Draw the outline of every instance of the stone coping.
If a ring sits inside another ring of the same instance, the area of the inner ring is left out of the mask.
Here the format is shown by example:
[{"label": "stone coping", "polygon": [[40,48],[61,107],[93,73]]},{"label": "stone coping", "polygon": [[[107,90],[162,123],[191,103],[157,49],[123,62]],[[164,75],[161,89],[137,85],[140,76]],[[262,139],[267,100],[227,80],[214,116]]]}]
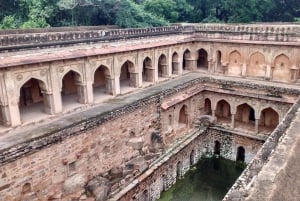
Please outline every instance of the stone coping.
[{"label": "stone coping", "polygon": [[115,97],[89,109],[68,115],[63,116],[57,119],[53,120],[48,119],[43,122],[36,125],[30,125],[16,128],[12,130],[0,137],[0,165],[7,163],[27,154],[59,142],[71,136],[79,134],[92,129],[106,122],[133,111],[140,107],[141,105],[145,106],[150,103],[160,103],[162,98],[169,96],[197,84],[203,83],[204,85],[211,82],[217,85],[227,84],[228,85],[253,89],[260,88],[266,90],[276,90],[282,93],[290,93],[298,95],[300,94],[299,88],[295,90],[293,87],[287,88],[280,87],[279,83],[277,88],[275,83],[269,83],[270,86],[263,85],[259,82],[247,83],[242,79],[238,79],[238,78],[226,80],[218,79],[218,77],[208,77],[196,72],[192,72],[190,73],[166,82],[125,95]]}]

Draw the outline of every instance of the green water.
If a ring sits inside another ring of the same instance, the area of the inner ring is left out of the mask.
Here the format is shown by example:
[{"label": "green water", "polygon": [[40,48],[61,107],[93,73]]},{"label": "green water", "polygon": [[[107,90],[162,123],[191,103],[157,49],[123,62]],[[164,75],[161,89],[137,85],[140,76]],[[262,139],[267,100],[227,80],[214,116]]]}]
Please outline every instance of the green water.
[{"label": "green water", "polygon": [[189,171],[186,175],[167,191],[162,193],[161,199],[158,201],[221,201],[235,181],[239,176],[243,170],[245,166],[242,164],[236,164],[235,162],[221,158],[212,158],[210,159],[203,159],[198,162],[193,170]]}]

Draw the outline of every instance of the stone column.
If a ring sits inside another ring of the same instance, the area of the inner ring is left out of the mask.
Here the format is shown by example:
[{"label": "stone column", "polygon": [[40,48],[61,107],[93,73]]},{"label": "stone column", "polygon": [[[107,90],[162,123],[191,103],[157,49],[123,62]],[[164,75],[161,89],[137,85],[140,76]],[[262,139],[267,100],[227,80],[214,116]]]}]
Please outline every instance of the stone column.
[{"label": "stone column", "polygon": [[42,92],[43,96],[44,109],[45,113],[50,114],[54,114],[56,113],[55,108],[55,102],[53,94],[48,92]]},{"label": "stone column", "polygon": [[298,69],[295,67],[293,67],[290,69],[291,73],[291,82],[295,82],[294,83],[297,81],[298,75]]},{"label": "stone column", "polygon": [[247,69],[247,65],[244,63],[245,64],[241,64],[241,69],[242,67],[241,72],[241,76],[245,78],[246,76]]},{"label": "stone column", "polygon": [[93,86],[93,82],[91,80],[87,80],[89,81],[86,81],[86,103],[90,104],[94,103],[94,95]]},{"label": "stone column", "polygon": [[79,103],[84,104],[88,103],[87,96],[87,88],[86,84],[77,83],[78,99],[79,99],[78,101]]},{"label": "stone column", "polygon": [[117,77],[115,77],[113,83],[114,81],[114,85],[115,87],[113,89],[114,93],[112,94],[116,95],[121,94],[120,87],[120,81],[119,77],[115,76]]},{"label": "stone column", "polygon": [[8,105],[2,105],[0,106],[1,118],[1,124],[5,126],[9,126],[11,124],[10,119],[9,109]]},{"label": "stone column", "polygon": [[115,92],[113,89],[115,88],[114,83],[114,79],[112,79],[109,77],[105,77],[105,81],[106,83],[105,85],[106,89],[105,93],[109,94],[110,95],[116,95],[114,94]]},{"label": "stone column", "polygon": [[228,64],[223,65],[225,64],[222,65],[223,69],[224,75],[228,75]]},{"label": "stone column", "polygon": [[18,102],[19,101],[15,99],[18,99],[18,97],[12,97],[12,99],[8,101],[10,101],[10,102],[8,106],[8,115],[7,113],[4,115],[10,118],[10,125],[13,127],[20,125],[21,125],[21,119],[19,107]]},{"label": "stone column", "polygon": [[151,68],[147,68],[146,75],[149,80],[146,81],[150,82],[155,82],[155,70]]},{"label": "stone column", "polygon": [[255,133],[257,134],[259,130],[259,120],[261,119],[255,119]]},{"label": "stone column", "polygon": [[209,59],[208,62],[208,71],[211,75],[214,71],[213,66],[213,59]]},{"label": "stone column", "polygon": [[269,79],[267,80],[272,80],[273,78],[273,72],[275,68],[275,66],[271,66],[270,69]]},{"label": "stone column", "polygon": [[235,125],[235,114],[232,114],[231,117],[231,128],[234,129]]},{"label": "stone column", "polygon": [[215,115],[215,111],[217,110],[212,110],[212,117],[216,117]]}]

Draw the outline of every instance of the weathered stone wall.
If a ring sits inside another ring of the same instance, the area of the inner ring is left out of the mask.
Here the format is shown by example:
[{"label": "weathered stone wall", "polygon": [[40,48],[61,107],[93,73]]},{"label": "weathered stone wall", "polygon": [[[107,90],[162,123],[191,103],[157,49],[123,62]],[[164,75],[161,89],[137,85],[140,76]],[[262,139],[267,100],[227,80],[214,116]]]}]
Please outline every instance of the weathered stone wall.
[{"label": "weathered stone wall", "polygon": [[[31,186],[30,200],[46,200],[51,198],[60,199],[68,194],[77,192],[76,197],[84,191],[83,186],[87,181],[97,175],[108,171],[114,167],[123,166],[125,162],[138,156],[144,150],[148,150],[151,143],[151,138],[150,134],[156,129],[157,115],[157,103],[155,98],[150,98],[144,102],[142,101],[133,107],[128,107],[120,113],[117,111],[108,116],[113,117],[114,121],[104,121],[109,117],[104,115],[104,120],[100,127],[96,125],[100,123],[101,117],[90,120],[88,124],[95,124],[95,128],[90,128],[86,131],[86,122],[58,132],[47,140],[57,140],[55,144],[41,150],[37,150],[33,153],[25,157],[2,166],[1,167],[1,176],[6,175],[0,184],[1,188],[0,197],[6,200],[22,200],[22,187],[28,182]],[[55,135],[60,137],[61,133],[68,133],[76,136],[66,136],[59,139],[55,139]],[[48,143],[45,139],[40,143]],[[75,167],[70,168],[70,164]],[[36,147],[27,147],[31,149]]]},{"label": "weathered stone wall", "polygon": [[217,128],[210,128],[207,130],[200,130],[192,133],[189,137],[182,140],[175,144],[172,150],[163,155],[158,161],[143,174],[130,184],[127,189],[127,193],[123,194],[124,190],[120,193],[113,196],[110,201],[118,200],[122,201],[145,200],[154,201],[159,199],[161,192],[169,188],[189,170],[192,164],[194,164],[204,156],[212,156],[214,149],[214,144],[217,139],[221,144],[221,156],[226,158],[235,160],[235,152],[234,150],[237,145],[246,145],[246,160],[247,162],[251,160],[263,143],[264,142],[258,140],[242,137],[225,130],[221,130]]}]

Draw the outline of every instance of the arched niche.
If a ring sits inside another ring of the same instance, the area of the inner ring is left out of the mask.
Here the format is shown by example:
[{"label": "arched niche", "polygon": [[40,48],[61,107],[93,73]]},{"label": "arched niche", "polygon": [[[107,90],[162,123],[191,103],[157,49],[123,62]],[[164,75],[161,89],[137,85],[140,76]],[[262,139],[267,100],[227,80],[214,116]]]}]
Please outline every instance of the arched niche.
[{"label": "arched niche", "polygon": [[157,74],[158,72],[158,78],[161,78],[168,77],[168,73],[167,75],[168,70],[167,57],[163,54],[161,54],[158,60],[158,69]]},{"label": "arched niche", "polygon": [[241,55],[238,51],[234,50],[236,51],[231,52],[229,56],[228,73],[228,75],[239,76],[243,75],[242,74],[242,68],[241,63],[242,63],[241,59]]},{"label": "arched niche", "polygon": [[208,55],[207,51],[201,48],[202,49],[198,50],[197,66],[198,69],[204,70],[208,70]]},{"label": "arched niche", "polygon": [[94,78],[93,87],[94,96],[96,99],[101,97],[106,94],[113,95],[112,83],[111,78],[110,72],[107,66],[101,65],[96,70],[94,74]]},{"label": "arched niche", "polygon": [[49,98],[50,98],[47,94],[43,94],[46,92],[45,85],[45,84],[42,80],[34,79],[36,78],[32,78],[27,81],[20,87],[19,104],[19,108],[21,120],[24,123],[36,120],[45,116],[46,115],[51,113],[50,102]]},{"label": "arched niche", "polygon": [[265,57],[262,53],[258,52],[255,52],[255,53],[251,55],[249,61],[249,65],[247,66],[246,75],[252,77],[264,78],[266,74],[266,64]]},{"label": "arched niche", "polygon": [[179,74],[179,57],[177,52],[174,52],[172,56],[172,74],[176,75]]},{"label": "arched niche", "polygon": [[265,131],[270,133],[271,132],[276,128],[279,123],[279,116],[277,112],[273,109],[270,107],[263,109],[261,112],[259,124],[259,131],[263,132]]},{"label": "arched niche", "polygon": [[82,79],[80,74],[79,73],[72,70],[69,71],[69,72],[65,74],[62,80],[62,91],[61,89],[62,102],[64,110],[66,110],[70,109],[74,107],[80,103],[84,103],[84,96],[81,81]]},{"label": "arched niche", "polygon": [[146,57],[143,62],[143,69],[142,74],[143,82],[154,82],[154,70],[152,66],[152,60],[148,57]]},{"label": "arched niche", "polygon": [[291,67],[291,63],[289,57],[284,54],[280,54],[274,59],[274,63],[272,67],[272,80],[277,81],[283,81],[290,82],[291,80],[291,70],[290,72]]},{"label": "arched niche", "polygon": [[231,123],[231,118],[230,105],[227,101],[223,100],[219,100],[221,101],[218,101],[216,108],[215,115],[217,118],[218,123]]}]

